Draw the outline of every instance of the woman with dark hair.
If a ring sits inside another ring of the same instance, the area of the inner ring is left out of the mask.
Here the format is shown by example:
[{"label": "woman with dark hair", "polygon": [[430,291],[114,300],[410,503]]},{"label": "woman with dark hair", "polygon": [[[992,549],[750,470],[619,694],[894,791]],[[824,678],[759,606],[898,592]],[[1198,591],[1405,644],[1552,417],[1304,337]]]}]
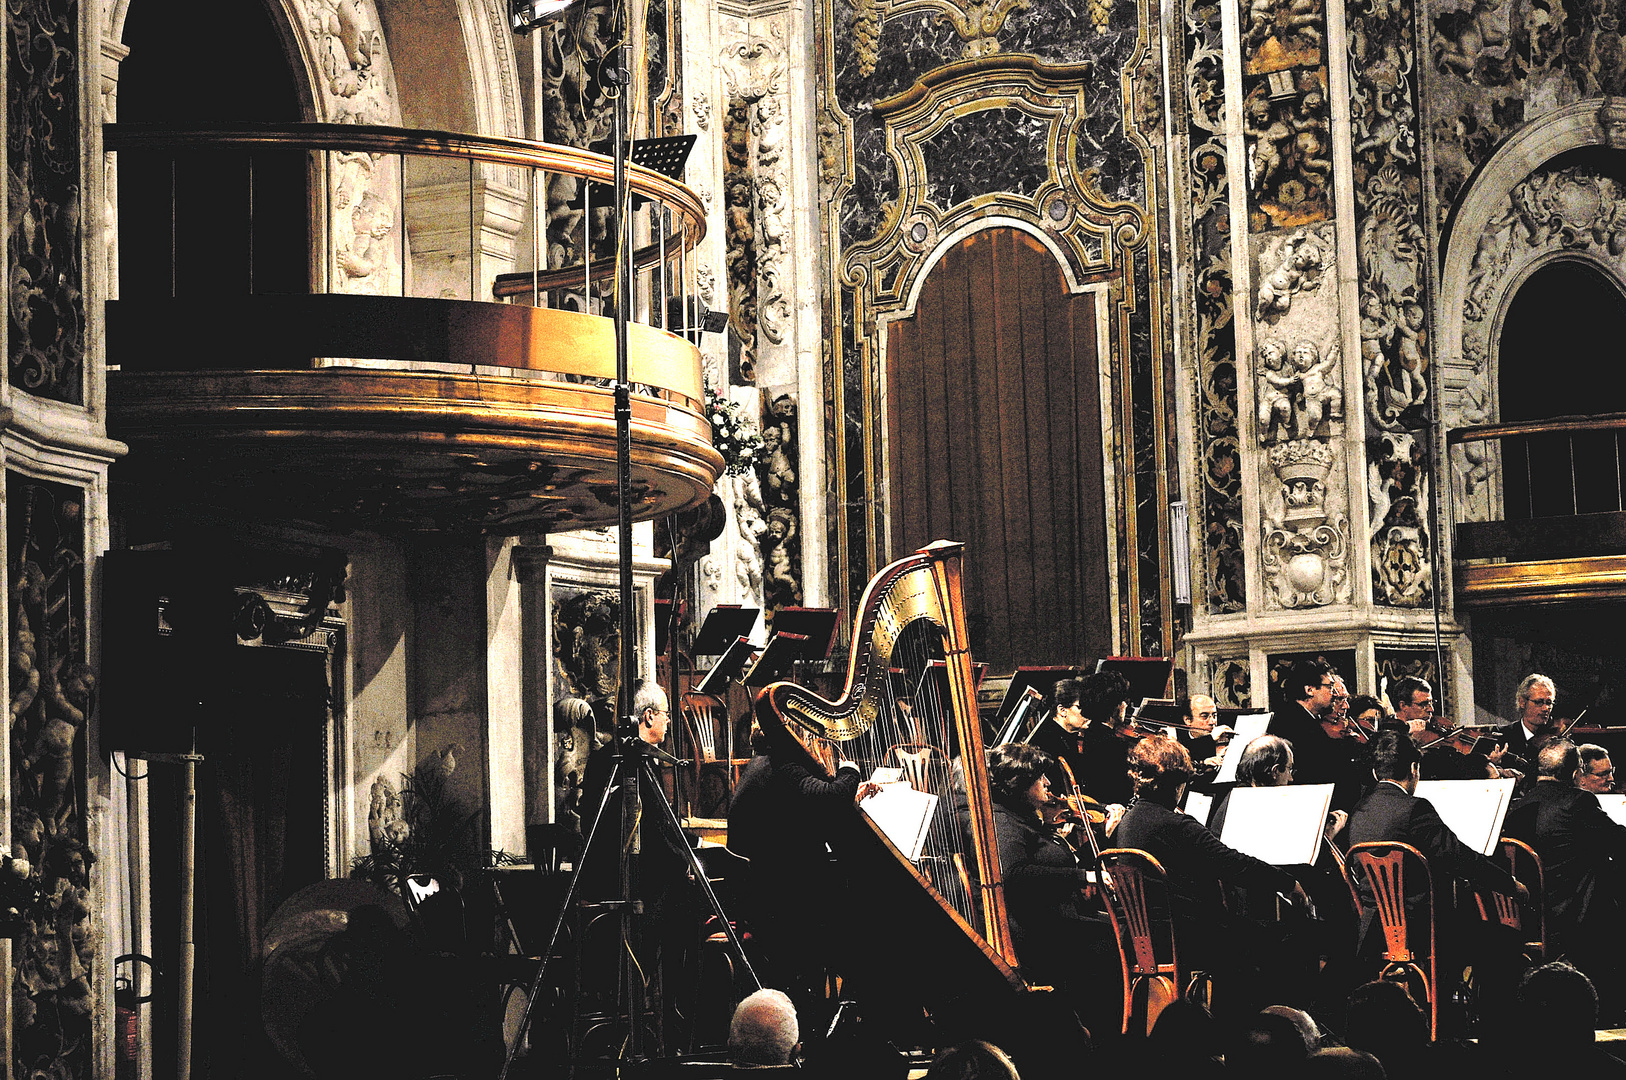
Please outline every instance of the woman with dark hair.
[{"label": "woman with dark hair", "polygon": [[1053,984],[1077,992],[1092,986],[1111,985],[1116,958],[1110,927],[1103,917],[1085,908],[1081,890],[1087,882],[1086,872],[1078,866],[1071,850],[1059,841],[1042,819],[1042,808],[1050,802],[1049,755],[1034,746],[1008,742],[988,751],[989,783],[994,806],[995,833],[1009,924],[1024,978],[1032,982]]},{"label": "woman with dark hair", "polygon": [[1240,1005],[1247,996],[1248,983],[1263,988],[1272,982],[1251,969],[1281,950],[1279,942],[1264,927],[1249,920],[1227,916],[1221,890],[1223,885],[1283,894],[1302,910],[1309,910],[1309,900],[1299,882],[1285,871],[1229,847],[1193,818],[1174,809],[1194,773],[1187,751],[1174,740],[1154,734],[1143,739],[1129,752],[1129,771],[1135,787],[1135,802],[1125,814],[1114,835],[1114,846],[1142,850],[1159,860],[1167,878],[1176,933],[1186,965],[1236,979],[1229,994],[1218,995],[1216,1000]]}]

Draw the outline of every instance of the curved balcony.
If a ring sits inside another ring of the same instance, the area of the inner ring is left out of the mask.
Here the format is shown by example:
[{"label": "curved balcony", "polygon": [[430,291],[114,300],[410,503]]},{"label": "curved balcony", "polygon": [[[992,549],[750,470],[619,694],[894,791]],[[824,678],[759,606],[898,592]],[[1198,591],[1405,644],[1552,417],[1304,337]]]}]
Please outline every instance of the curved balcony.
[{"label": "curved balcony", "polygon": [[1483,474],[1489,493],[1487,519],[1456,522],[1454,550],[1463,600],[1471,606],[1626,597],[1626,414],[1564,417],[1468,427],[1449,431],[1448,444],[1462,449]]},{"label": "curved balcony", "polygon": [[120,299],[108,303],[109,430],[132,447],[120,470],[121,489],[144,508],[199,504],[341,528],[559,531],[609,523],[616,518],[613,306],[627,303],[636,520],[668,514],[705,500],[723,469],[705,418],[697,330],[663,327],[668,311],[690,311],[687,254],[704,234],[703,206],[690,188],[655,172],[629,165],[629,187],[648,207],[631,215],[635,236],[633,296],[617,298],[601,185],[614,178],[611,158],[566,147],[442,133],[341,125],[205,128],[106,126],[106,148],[119,154]]}]

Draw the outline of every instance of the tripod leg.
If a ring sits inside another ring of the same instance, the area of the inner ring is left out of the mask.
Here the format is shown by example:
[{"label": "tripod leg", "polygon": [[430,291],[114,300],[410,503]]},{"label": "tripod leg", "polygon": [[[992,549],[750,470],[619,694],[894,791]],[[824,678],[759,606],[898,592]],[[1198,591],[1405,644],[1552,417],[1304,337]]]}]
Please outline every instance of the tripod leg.
[{"label": "tripod leg", "polygon": [[516,1029],[513,1044],[509,1047],[498,1080],[506,1080],[530,1025],[534,1008],[561,933],[584,877],[583,872],[590,858],[594,839],[604,823],[607,809],[623,775],[625,758],[614,761],[600,804],[596,812],[559,913],[529,990],[524,1012]]},{"label": "tripod leg", "polygon": [[[672,808],[662,796],[648,800],[659,805],[662,812],[659,819],[668,836],[686,853],[692,875],[706,897],[711,913],[723,927],[734,955],[742,966],[751,984],[757,989],[762,989],[762,984],[745,953],[741,942],[702,866],[683,834],[681,826]],[[651,762],[646,756],[639,762],[644,778],[655,793],[660,793],[660,786]]]}]

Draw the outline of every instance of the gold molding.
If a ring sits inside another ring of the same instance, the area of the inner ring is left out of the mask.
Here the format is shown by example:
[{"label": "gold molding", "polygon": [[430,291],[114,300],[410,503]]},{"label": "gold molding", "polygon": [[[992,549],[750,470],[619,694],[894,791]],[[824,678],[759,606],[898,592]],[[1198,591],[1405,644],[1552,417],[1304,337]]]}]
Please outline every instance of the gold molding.
[{"label": "gold molding", "polygon": [[1487,607],[1507,604],[1550,603],[1574,600],[1626,599],[1626,555],[1609,556],[1510,563],[1477,563],[1458,566],[1458,600],[1463,607]]}]

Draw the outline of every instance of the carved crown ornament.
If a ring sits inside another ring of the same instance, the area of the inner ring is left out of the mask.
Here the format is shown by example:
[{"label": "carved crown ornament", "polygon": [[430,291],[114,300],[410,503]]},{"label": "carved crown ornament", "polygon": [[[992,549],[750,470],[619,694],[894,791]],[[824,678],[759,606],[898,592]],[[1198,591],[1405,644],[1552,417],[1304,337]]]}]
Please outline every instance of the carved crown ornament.
[{"label": "carved crown ornament", "polygon": [[[1123,256],[1146,239],[1149,223],[1144,210],[1134,203],[1109,200],[1100,190],[1091,170],[1077,168],[1077,138],[1085,113],[1084,84],[1092,69],[1090,64],[1053,66],[1013,55],[958,62],[930,73],[901,95],[875,103],[874,114],[885,127],[887,152],[897,172],[897,193],[874,237],[849,247],[842,262],[842,280],[849,288],[867,288],[876,313],[905,307],[915,279],[943,239],[984,218],[1017,219],[1050,237],[1063,254],[1074,281],[1113,271]],[[968,175],[963,167],[951,171],[955,147],[1000,145],[999,166]]]},{"label": "carved crown ornament", "polygon": [[1000,49],[997,37],[1011,11],[1026,11],[1031,5],[1031,0],[854,0],[853,41],[861,76],[872,75],[878,62],[881,25],[885,17],[919,11],[932,11],[945,17],[962,41],[962,57],[974,58],[998,53]]}]

